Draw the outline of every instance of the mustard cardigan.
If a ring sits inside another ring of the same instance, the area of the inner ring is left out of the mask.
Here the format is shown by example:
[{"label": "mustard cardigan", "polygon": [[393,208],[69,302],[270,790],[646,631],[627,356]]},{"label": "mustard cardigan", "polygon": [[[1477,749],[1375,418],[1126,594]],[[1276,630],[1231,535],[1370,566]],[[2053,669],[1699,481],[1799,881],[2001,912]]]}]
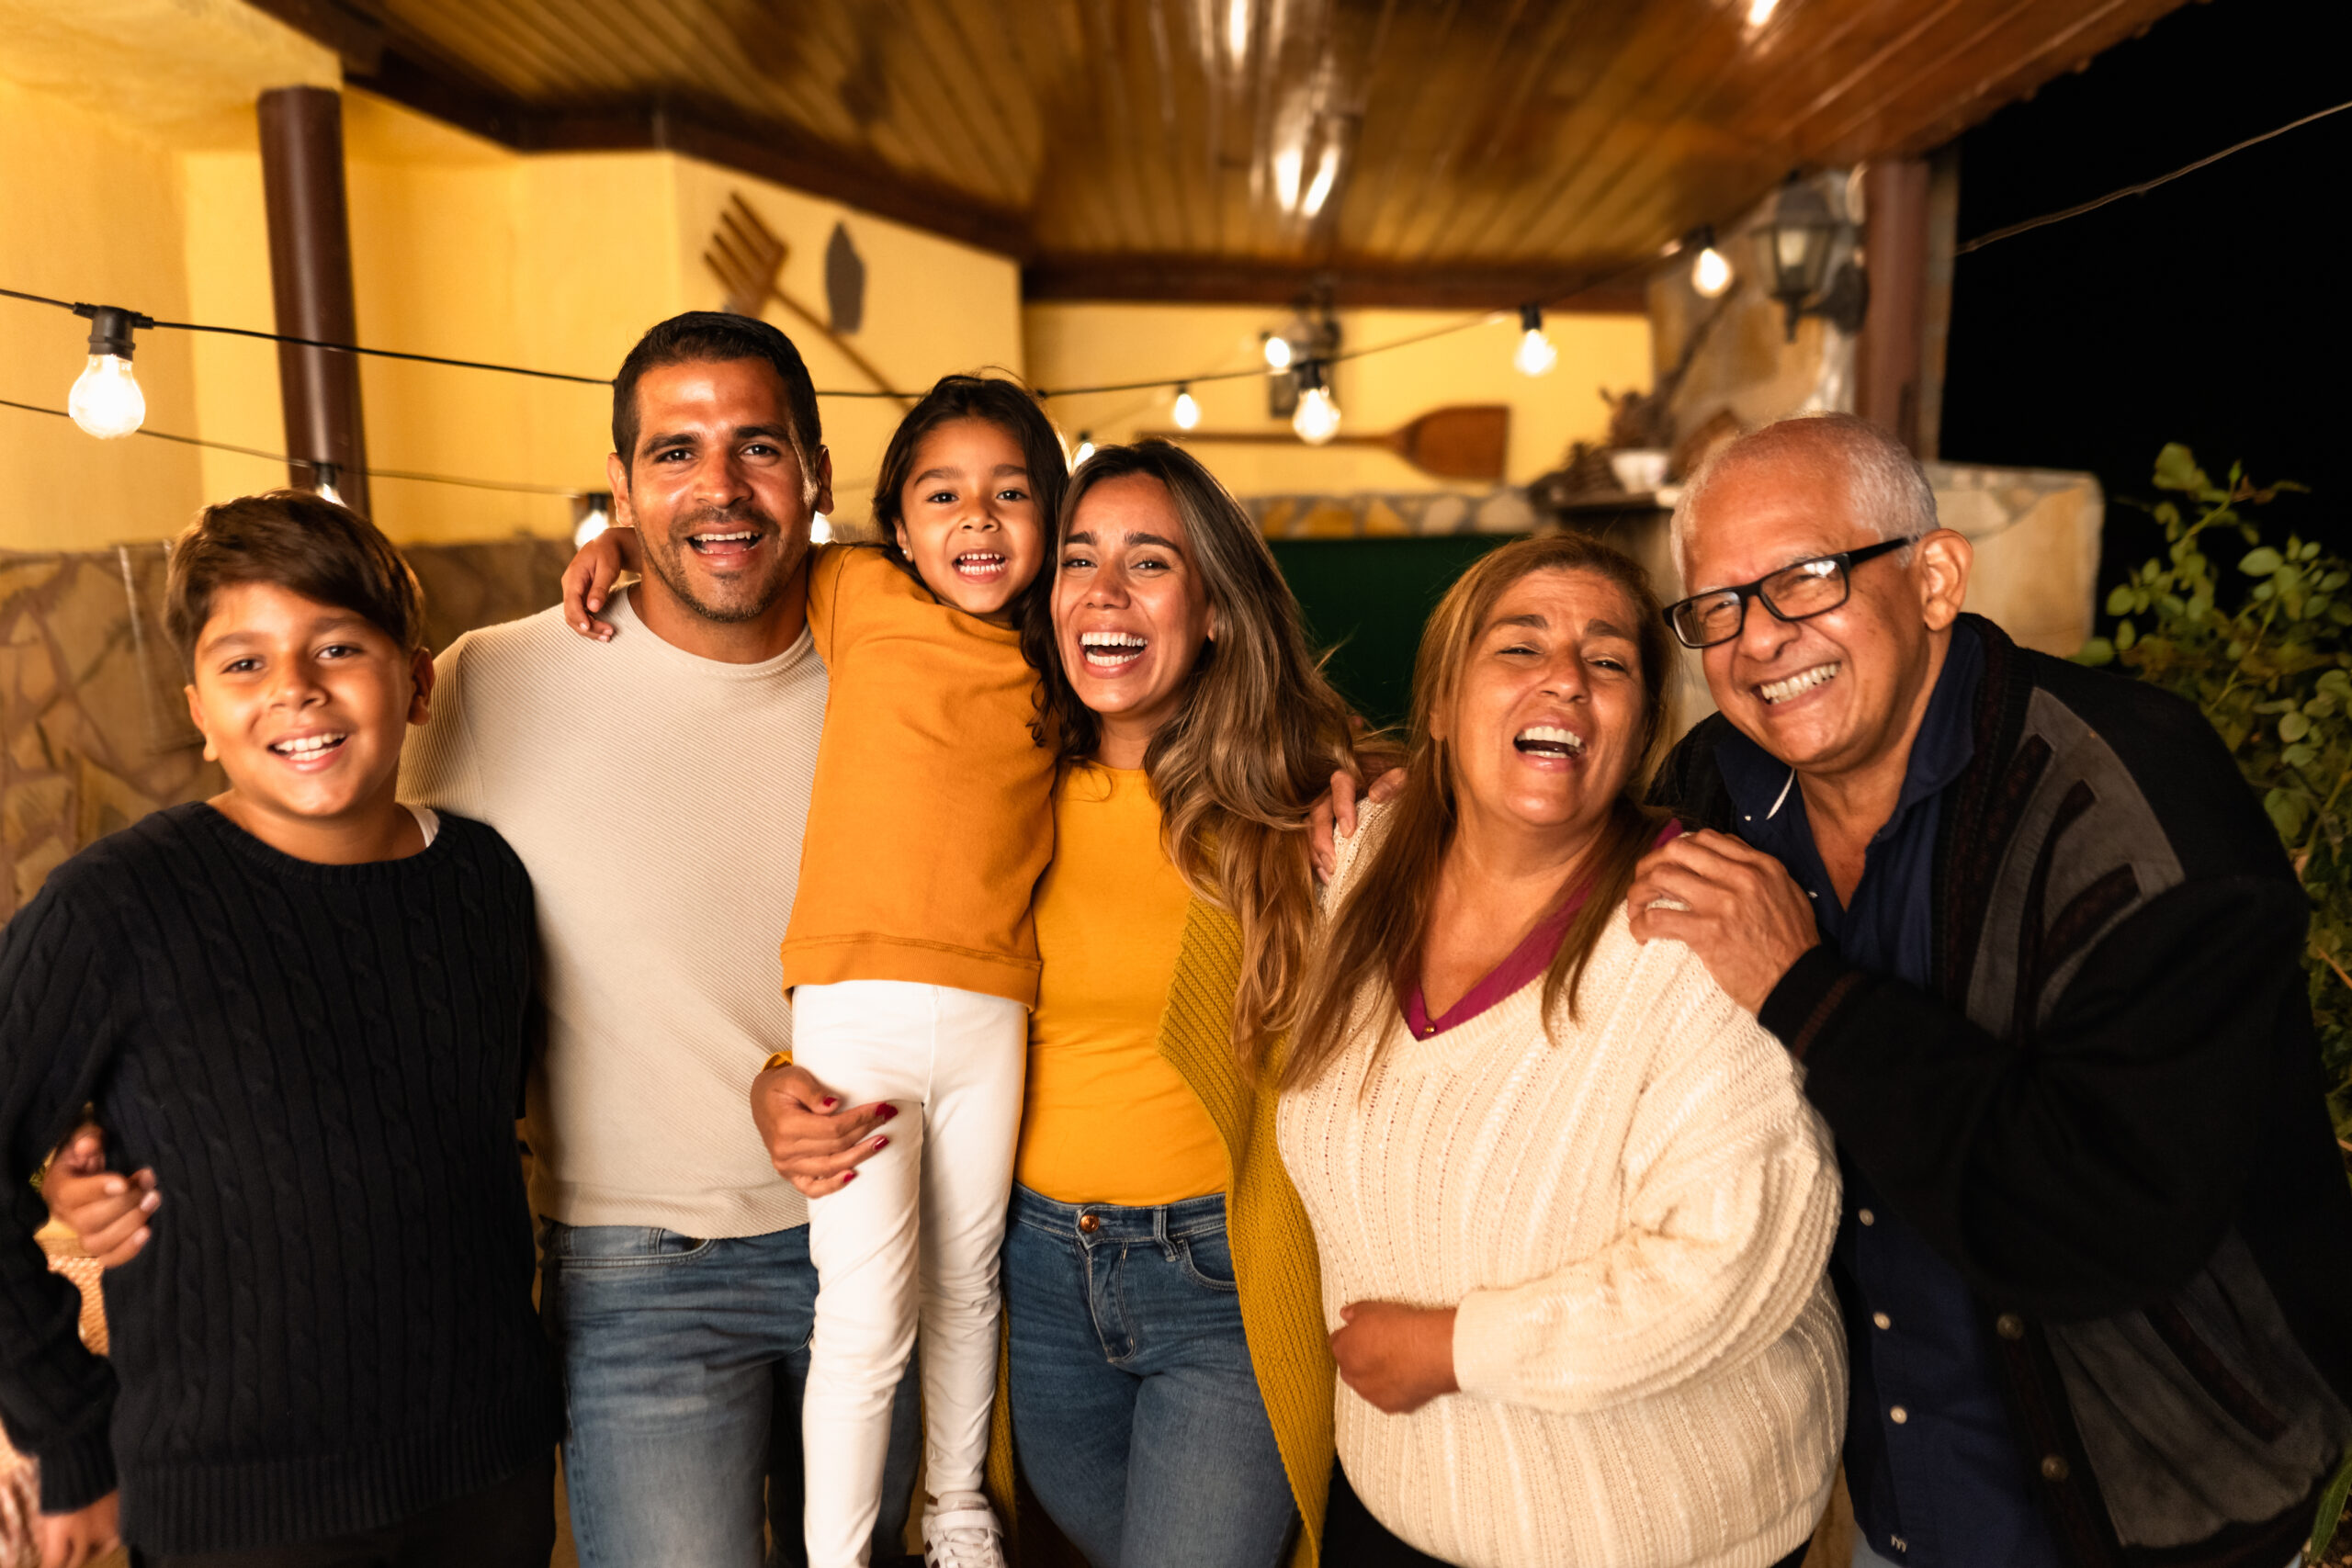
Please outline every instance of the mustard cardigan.
[{"label": "mustard cardigan", "polygon": [[[1242,1075],[1232,1048],[1231,1010],[1241,971],[1239,923],[1229,914],[1197,897],[1188,909],[1176,967],[1159,1032],[1158,1049],[1193,1089],[1221,1136],[1228,1158],[1227,1227],[1246,1336],[1257,1381],[1304,1526],[1290,1568],[1316,1568],[1332,1461],[1336,1371],[1323,1322],[1317,1258],[1308,1218],[1280,1161],[1275,1134],[1276,1094],[1271,1080],[1255,1087]],[[1000,1513],[1011,1523],[1014,1462],[1004,1363],[1001,1358],[988,1472]]]}]

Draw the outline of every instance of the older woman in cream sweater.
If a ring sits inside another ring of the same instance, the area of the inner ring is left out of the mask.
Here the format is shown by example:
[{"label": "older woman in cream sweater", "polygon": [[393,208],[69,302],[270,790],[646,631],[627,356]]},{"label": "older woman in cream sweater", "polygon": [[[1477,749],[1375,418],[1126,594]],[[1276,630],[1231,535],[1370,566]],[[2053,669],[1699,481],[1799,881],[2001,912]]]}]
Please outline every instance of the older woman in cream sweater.
[{"label": "older woman in cream sweater", "polygon": [[1314,1225],[1340,1386],[1326,1560],[1362,1568],[1385,1563],[1760,1568],[1801,1556],[1832,1485],[1846,1386],[1841,1329],[1824,1269],[1838,1214],[1838,1178],[1827,1138],[1782,1051],[1679,943],[1634,942],[1622,907],[1636,859],[1673,828],[1644,813],[1632,793],[1667,739],[1665,626],[1640,569],[1605,547],[1568,536],[1507,546],[1472,569],[1440,605],[1421,646],[1408,784],[1342,847],[1328,932],[1310,976],[1278,1120],[1281,1151]]}]

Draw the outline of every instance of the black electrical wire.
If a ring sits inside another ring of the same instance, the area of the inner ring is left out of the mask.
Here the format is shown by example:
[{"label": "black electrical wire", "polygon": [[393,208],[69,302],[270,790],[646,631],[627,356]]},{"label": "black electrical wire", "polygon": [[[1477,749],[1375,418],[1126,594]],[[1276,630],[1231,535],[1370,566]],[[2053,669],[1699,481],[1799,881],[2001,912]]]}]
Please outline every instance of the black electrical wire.
[{"label": "black electrical wire", "polygon": [[2089,201],[1997,229],[1957,245],[1953,256],[1969,254],[1993,243],[2085,214],[2126,197],[2141,195],[2239,152],[2315,121],[2352,108],[2352,99],[2301,118],[2266,132],[2246,139],[2162,175],[2119,189]]},{"label": "black electrical wire", "polygon": [[[506,481],[489,480],[405,470],[369,468],[356,470],[373,478],[442,484],[496,491],[571,497],[584,493],[575,489]],[[132,434],[169,443],[247,457],[289,466],[300,465],[316,470],[351,471],[348,467],[231,444],[158,431],[142,426]],[[0,398],[0,407],[70,419],[68,411]]]}]

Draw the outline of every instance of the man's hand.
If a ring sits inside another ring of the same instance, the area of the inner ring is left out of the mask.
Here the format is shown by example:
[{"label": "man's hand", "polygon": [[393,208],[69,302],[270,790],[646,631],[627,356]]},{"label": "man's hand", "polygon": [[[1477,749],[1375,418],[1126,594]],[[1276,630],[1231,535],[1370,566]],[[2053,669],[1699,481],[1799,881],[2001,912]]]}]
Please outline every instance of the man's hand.
[{"label": "man's hand", "polygon": [[120,1548],[118,1507],[119,1493],[110,1492],[97,1501],[70,1514],[40,1514],[35,1530],[41,1568],[84,1568]]},{"label": "man's hand", "polygon": [[787,1063],[761,1072],[750,1090],[752,1114],[775,1169],[807,1197],[823,1196],[841,1190],[855,1178],[854,1167],[887,1146],[888,1139],[878,1130],[899,1113],[888,1101],[847,1109],[805,1069]]},{"label": "man's hand", "polygon": [[1458,1392],[1452,1348],[1456,1309],[1421,1309],[1386,1302],[1360,1302],[1341,1307],[1342,1326],[1329,1337],[1341,1381],[1378,1410],[1389,1414],[1410,1413],[1442,1394]]},{"label": "man's hand", "polygon": [[53,1157],[40,1190],[52,1217],[76,1234],[84,1249],[107,1268],[119,1267],[137,1256],[151,1236],[147,1223],[162,1201],[153,1172],[145,1168],[129,1177],[106,1169],[104,1134],[95,1123],[85,1123],[75,1131]]},{"label": "man's hand", "polygon": [[615,629],[607,623],[593,618],[603,610],[613,586],[624,571],[642,570],[642,550],[635,528],[609,527],[580,547],[560,578],[564,619],[577,633],[599,641],[610,641]]},{"label": "man's hand", "polygon": [[[1351,838],[1358,828],[1356,779],[1344,770],[1333,773],[1329,792],[1310,807],[1310,852],[1317,880],[1328,882],[1335,872],[1337,863],[1336,834]],[[1368,803],[1382,804],[1393,798],[1401,789],[1407,776],[1403,768],[1393,768],[1382,773],[1363,797]]]},{"label": "man's hand", "polygon": [[[1811,900],[1776,859],[1727,835],[1704,829],[1678,836],[1642,860],[1627,900],[1632,933],[1643,942],[1662,938],[1680,941],[1691,948],[1726,995],[1748,1012],[1756,1012],[1797,960],[1821,942]],[[1657,907],[1667,899],[1685,908]]]}]

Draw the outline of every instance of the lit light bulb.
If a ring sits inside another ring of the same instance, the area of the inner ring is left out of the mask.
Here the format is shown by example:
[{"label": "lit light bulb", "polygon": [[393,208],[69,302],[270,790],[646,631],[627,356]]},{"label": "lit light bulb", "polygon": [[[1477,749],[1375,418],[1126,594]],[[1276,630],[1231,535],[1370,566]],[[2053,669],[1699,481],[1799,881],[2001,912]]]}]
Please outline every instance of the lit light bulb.
[{"label": "lit light bulb", "polygon": [[1338,433],[1340,423],[1340,412],[1329,390],[1322,383],[1318,367],[1310,362],[1301,372],[1302,388],[1292,421],[1294,430],[1301,440],[1311,446],[1321,446],[1330,441]]},{"label": "lit light bulb", "polygon": [[1716,246],[1712,228],[1701,231],[1699,242],[1702,247],[1693,264],[1691,277],[1692,288],[1702,297],[1712,299],[1721,297],[1734,278],[1730,264]]},{"label": "lit light bulb", "polygon": [[122,308],[76,303],[72,311],[92,321],[85,367],[70,390],[68,411],[74,423],[86,433],[102,440],[127,436],[140,428],[145,416],[145,400],[131,367],[134,329],[153,327],[153,318]]},{"label": "lit light bulb", "polygon": [[1200,407],[1188,388],[1180,386],[1173,402],[1171,412],[1174,423],[1181,429],[1189,431],[1198,426],[1201,417]]},{"label": "lit light bulb", "polygon": [[1778,0],[1750,0],[1747,14],[1747,26],[1751,28],[1760,28],[1770,17],[1777,7]]},{"label": "lit light bulb", "polygon": [[1079,444],[1072,460],[1073,470],[1086,463],[1095,454],[1096,448],[1090,433],[1081,431],[1080,434]]},{"label": "lit light bulb", "polygon": [[1264,339],[1263,349],[1265,361],[1271,369],[1278,371],[1289,368],[1293,360],[1293,348],[1287,338],[1278,333],[1268,333]]},{"label": "lit light bulb", "polygon": [[146,412],[145,400],[127,356],[111,354],[92,354],[71,390],[67,406],[74,422],[88,434],[104,440],[129,436],[141,426]]},{"label": "lit light bulb", "polygon": [[313,487],[314,493],[332,503],[342,505],[344,502],[335,482],[339,471],[336,465],[329,463],[319,463],[314,466],[315,481]]},{"label": "lit light bulb", "polygon": [[607,530],[611,525],[608,505],[602,498],[589,500],[588,509],[582,515],[574,531],[573,541],[576,548],[583,546]]},{"label": "lit light bulb", "polygon": [[812,544],[827,544],[832,542],[834,537],[832,526],[827,514],[821,512],[812,513],[809,536]]},{"label": "lit light bulb", "polygon": [[1532,378],[1543,376],[1554,368],[1557,361],[1557,351],[1543,330],[1541,306],[1530,304],[1521,308],[1521,316],[1522,333],[1513,357],[1513,365],[1522,374]]}]

